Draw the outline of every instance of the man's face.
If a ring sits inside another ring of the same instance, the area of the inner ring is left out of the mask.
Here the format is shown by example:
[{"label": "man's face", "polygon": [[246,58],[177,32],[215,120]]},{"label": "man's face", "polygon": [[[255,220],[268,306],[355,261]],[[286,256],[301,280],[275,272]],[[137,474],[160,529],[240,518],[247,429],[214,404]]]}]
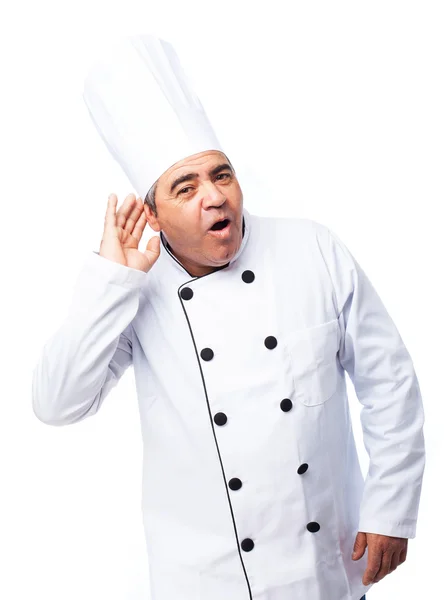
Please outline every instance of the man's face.
[{"label": "man's face", "polygon": [[[221,151],[211,150],[193,155],[178,162],[162,174],[157,183],[156,196],[157,218],[145,202],[144,207],[148,223],[154,231],[162,231],[173,253],[193,276],[202,276],[229,262],[239,249],[242,239],[243,195],[235,174],[225,155]],[[209,230],[217,221],[228,218],[229,224],[221,231]]]}]

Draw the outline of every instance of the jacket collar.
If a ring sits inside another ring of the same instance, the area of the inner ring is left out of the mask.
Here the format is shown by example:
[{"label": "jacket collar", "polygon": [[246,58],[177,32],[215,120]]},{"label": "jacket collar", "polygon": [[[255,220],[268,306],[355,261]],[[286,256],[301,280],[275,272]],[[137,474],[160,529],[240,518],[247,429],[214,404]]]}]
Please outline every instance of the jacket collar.
[{"label": "jacket collar", "polygon": [[[243,252],[247,244],[251,229],[251,216],[247,209],[243,206],[243,236],[242,241],[238,250],[229,262],[216,270],[217,271],[225,268],[237,261]],[[179,260],[174,255],[162,231],[160,232],[161,246],[161,251],[170,262],[174,263],[175,266],[185,274],[187,274],[191,277],[195,276],[190,274]],[[194,278],[198,278],[201,276],[198,276]]]}]

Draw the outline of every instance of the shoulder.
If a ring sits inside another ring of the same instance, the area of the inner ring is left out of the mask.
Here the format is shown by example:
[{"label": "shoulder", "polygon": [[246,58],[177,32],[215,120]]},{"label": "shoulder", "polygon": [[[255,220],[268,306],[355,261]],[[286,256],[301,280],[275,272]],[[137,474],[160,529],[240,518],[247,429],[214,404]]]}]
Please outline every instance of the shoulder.
[{"label": "shoulder", "polygon": [[332,232],[326,225],[313,219],[302,217],[287,217],[255,216],[257,224],[261,231],[267,235],[277,234],[277,239],[283,239],[291,243],[306,244],[316,242],[323,245],[327,244]]}]

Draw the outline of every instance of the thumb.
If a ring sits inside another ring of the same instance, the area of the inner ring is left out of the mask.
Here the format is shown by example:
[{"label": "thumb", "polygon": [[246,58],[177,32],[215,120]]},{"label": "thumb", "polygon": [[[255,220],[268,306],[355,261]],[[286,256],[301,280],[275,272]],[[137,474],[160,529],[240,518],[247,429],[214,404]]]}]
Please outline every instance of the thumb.
[{"label": "thumb", "polygon": [[353,549],[352,558],[354,560],[359,560],[364,554],[367,544],[367,540],[366,533],[362,532],[358,532],[355,541]]},{"label": "thumb", "polygon": [[154,235],[147,243],[146,250],[143,252],[149,261],[150,265],[150,270],[156,261],[160,254],[160,238],[158,235]]}]

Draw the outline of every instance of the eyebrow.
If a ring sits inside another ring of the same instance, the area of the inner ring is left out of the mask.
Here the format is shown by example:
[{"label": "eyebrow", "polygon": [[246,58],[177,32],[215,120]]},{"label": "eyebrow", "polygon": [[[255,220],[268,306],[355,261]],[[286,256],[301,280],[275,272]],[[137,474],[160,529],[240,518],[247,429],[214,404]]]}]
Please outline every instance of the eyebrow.
[{"label": "eyebrow", "polygon": [[[187,173],[176,178],[172,183],[170,187],[170,193],[172,193],[177,186],[185,181],[193,179],[199,177],[199,173]],[[221,163],[213,168],[207,173],[211,176],[218,174],[221,170],[227,169],[232,170],[231,166],[227,163]]]}]

